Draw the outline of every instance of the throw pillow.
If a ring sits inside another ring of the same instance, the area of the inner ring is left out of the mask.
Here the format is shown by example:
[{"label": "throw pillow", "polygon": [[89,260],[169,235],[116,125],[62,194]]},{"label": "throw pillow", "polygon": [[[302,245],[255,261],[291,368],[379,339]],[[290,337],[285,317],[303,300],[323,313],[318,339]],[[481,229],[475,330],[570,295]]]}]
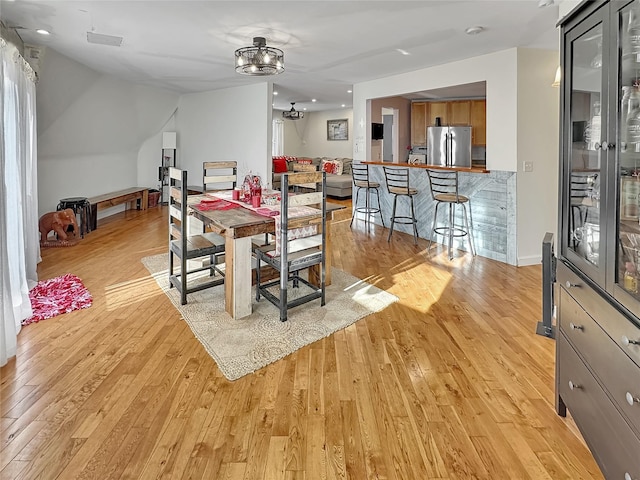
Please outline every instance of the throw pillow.
[{"label": "throw pillow", "polygon": [[322,169],[324,172],[336,175],[342,175],[343,165],[342,161],[334,159],[335,160],[322,160]]},{"label": "throw pillow", "polygon": [[288,171],[287,161],[283,158],[274,158],[273,161],[273,169],[274,173],[284,173]]}]

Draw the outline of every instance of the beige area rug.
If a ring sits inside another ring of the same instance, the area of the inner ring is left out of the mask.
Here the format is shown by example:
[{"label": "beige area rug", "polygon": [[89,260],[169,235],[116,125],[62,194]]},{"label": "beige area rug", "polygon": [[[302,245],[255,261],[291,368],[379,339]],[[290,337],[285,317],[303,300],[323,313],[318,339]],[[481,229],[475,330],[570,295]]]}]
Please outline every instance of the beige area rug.
[{"label": "beige area rug", "polygon": [[177,289],[168,289],[168,259],[166,253],[143,258],[142,262],[191,328],[194,334],[213,358],[227,379],[235,380],[284,357],[304,346],[314,342],[350,325],[368,315],[382,310],[399,299],[395,296],[338,269],[332,268],[332,285],[326,288],[326,304],[321,308],[319,299],[288,310],[288,322],[280,322],[278,309],[264,298],[257,302],[253,299],[253,312],[250,316],[234,321],[224,310],[224,286],[214,287],[188,295],[188,304],[182,307]]}]

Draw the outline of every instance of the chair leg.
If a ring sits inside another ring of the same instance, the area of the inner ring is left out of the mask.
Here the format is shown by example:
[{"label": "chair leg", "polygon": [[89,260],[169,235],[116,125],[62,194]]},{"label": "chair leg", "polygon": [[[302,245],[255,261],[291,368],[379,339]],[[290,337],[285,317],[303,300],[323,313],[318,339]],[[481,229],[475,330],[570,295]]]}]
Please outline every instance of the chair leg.
[{"label": "chair leg", "polygon": [[[169,279],[173,275],[174,255],[172,251],[170,249],[169,254]],[[173,285],[171,281],[169,280],[169,287],[170,289],[173,288]]]},{"label": "chair leg", "polygon": [[381,218],[381,221],[383,228],[385,227],[384,220],[382,213],[380,201],[379,192],[378,188],[375,188],[374,190],[376,194],[378,207],[378,212]]},{"label": "chair leg", "polygon": [[283,322],[287,321],[287,301],[288,303],[287,294],[287,289],[288,279],[289,275],[288,270],[284,269],[280,271],[280,303],[279,307],[280,311],[280,321]]},{"label": "chair leg", "polygon": [[452,260],[453,258],[452,247],[453,243],[454,225],[454,204],[449,202],[449,219],[448,242],[448,249],[449,259]]},{"label": "chair leg", "polygon": [[259,255],[256,255],[257,266],[256,269],[256,286],[255,284],[256,292],[256,301],[259,301],[261,297],[260,294],[260,268],[261,268]]},{"label": "chair leg", "polygon": [[394,227],[396,212],[396,207],[398,195],[394,195],[394,200],[393,204],[391,220],[390,231],[388,237],[388,242],[390,242]]},{"label": "chair leg", "polygon": [[418,232],[417,229],[417,220],[415,216],[414,205],[414,201],[413,196],[410,196],[411,210],[414,234],[414,244],[417,245]]},{"label": "chair leg", "polygon": [[462,206],[464,211],[465,222],[471,250],[473,256],[476,256],[475,241],[473,234],[473,227],[471,213],[471,206],[469,203],[468,216],[467,218],[467,209],[465,204],[463,202]]},{"label": "chair leg", "polygon": [[431,245],[434,238],[437,235],[436,230],[437,220],[437,216],[438,208],[440,204],[440,202],[436,201],[435,204],[434,211],[434,215],[433,219],[431,232],[428,246],[427,250],[430,250]]},{"label": "chair leg", "polygon": [[181,292],[181,304],[184,305],[187,303],[187,292],[186,294],[187,286],[187,265],[188,259],[187,261],[184,256],[181,259],[181,270],[180,274]]},{"label": "chair leg", "polygon": [[354,220],[357,213],[359,193],[360,193],[361,187],[357,187],[356,190],[356,194],[355,201],[353,205],[352,220],[351,218],[350,228],[352,225]]}]

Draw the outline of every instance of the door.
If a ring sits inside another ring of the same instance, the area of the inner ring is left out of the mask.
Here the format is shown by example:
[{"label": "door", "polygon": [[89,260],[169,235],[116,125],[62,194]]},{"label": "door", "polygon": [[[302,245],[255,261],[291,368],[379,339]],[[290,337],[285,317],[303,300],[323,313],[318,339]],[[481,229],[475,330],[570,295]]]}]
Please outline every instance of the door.
[{"label": "door", "polygon": [[471,110],[471,102],[467,100],[465,101],[453,101],[449,102],[449,111],[448,113],[449,125],[456,126],[467,126],[471,125],[471,118],[470,114]]},{"label": "door", "polygon": [[471,127],[465,126],[460,126],[456,127],[450,127],[449,132],[449,144],[450,156],[448,165],[458,167],[471,167]]},{"label": "door", "polygon": [[448,165],[449,146],[448,143],[448,127],[439,127],[431,126],[427,128],[427,140],[428,144],[427,155],[427,164],[431,165],[446,166]]},{"label": "door", "polygon": [[411,106],[411,146],[426,146],[426,131],[427,109],[427,102],[414,102]]},{"label": "door", "polygon": [[383,115],[383,161],[393,162],[393,147],[394,143],[393,138],[393,115]]},{"label": "door", "polygon": [[607,117],[602,115],[608,101],[606,94],[607,83],[604,70],[606,53],[603,49],[605,8],[601,8],[600,12],[567,33],[564,52],[565,62],[565,89],[563,97],[565,114],[563,118],[565,135],[562,152],[564,157],[562,176],[563,188],[561,246],[564,256],[603,287],[605,287],[606,241],[600,241],[606,234],[606,223],[607,195],[601,195],[601,185],[605,190],[607,182],[606,160],[609,154]]},{"label": "door", "polygon": [[436,118],[440,117],[441,121],[441,125],[449,125],[448,110],[448,102],[429,102],[429,115],[427,125],[427,127],[436,125]]}]

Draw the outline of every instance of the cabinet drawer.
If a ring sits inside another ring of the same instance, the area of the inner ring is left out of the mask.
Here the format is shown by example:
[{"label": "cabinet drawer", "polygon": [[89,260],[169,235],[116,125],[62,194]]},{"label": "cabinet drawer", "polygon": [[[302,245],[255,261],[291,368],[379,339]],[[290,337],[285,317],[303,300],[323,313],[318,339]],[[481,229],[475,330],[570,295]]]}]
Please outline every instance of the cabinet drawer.
[{"label": "cabinet drawer", "polygon": [[561,287],[560,292],[560,304],[559,327],[561,331],[580,354],[595,374],[618,408],[629,421],[631,427],[636,433],[640,438],[640,404],[633,399],[640,399],[640,369],[610,338],[587,312]]},{"label": "cabinet drawer", "polygon": [[570,285],[567,291],[597,322],[600,326],[620,347],[636,364],[640,367],[640,328],[617,310],[598,293],[586,284],[584,280],[579,277],[561,262],[558,262],[557,271],[557,280],[562,289]]},{"label": "cabinet drawer", "polygon": [[572,415],[601,469],[607,479],[640,478],[640,439],[634,434],[576,353],[562,332],[557,337],[558,387],[560,396]]}]

